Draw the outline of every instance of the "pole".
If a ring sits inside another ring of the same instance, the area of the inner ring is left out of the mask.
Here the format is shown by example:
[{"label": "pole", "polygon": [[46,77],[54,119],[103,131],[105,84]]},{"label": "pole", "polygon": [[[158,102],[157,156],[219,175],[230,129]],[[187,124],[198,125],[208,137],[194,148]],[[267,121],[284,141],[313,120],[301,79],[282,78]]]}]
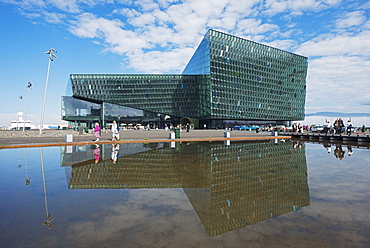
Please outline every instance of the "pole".
[{"label": "pole", "polygon": [[51,60],[49,58],[48,62],[48,66],[46,80],[46,84],[44,93],[44,97],[42,111],[40,126],[40,130],[39,134],[42,134],[43,123],[44,119],[44,113],[45,109],[46,99],[48,84],[50,68],[50,64]]},{"label": "pole", "polygon": [[26,105],[26,109],[24,122],[23,131],[25,131],[25,123],[27,118],[28,104],[30,90],[32,87],[32,85],[29,81],[27,86],[28,90],[27,97]]},{"label": "pole", "polygon": [[45,52],[45,54],[49,54],[48,66],[46,80],[46,84],[44,94],[44,98],[42,110],[42,114],[40,124],[40,130],[39,134],[42,134],[43,123],[44,119],[44,115],[45,109],[46,99],[48,84],[50,69],[50,62],[53,61],[53,58],[56,57],[53,53],[54,52],[58,52],[54,49],[52,47],[49,51]]},{"label": "pole", "polygon": [[21,129],[19,127],[19,118],[18,114],[20,113],[23,99],[23,97],[21,94],[19,97],[20,101],[19,106],[19,110],[17,114],[17,121],[16,119],[17,123],[17,130]]}]

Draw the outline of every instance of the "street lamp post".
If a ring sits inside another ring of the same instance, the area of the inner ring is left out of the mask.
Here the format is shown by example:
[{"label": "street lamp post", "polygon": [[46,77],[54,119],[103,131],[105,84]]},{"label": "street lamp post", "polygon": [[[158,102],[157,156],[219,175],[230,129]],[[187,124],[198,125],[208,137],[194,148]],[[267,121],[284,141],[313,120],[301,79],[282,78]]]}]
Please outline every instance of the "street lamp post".
[{"label": "street lamp post", "polygon": [[25,87],[28,88],[27,98],[26,102],[26,106],[25,117],[24,122],[23,131],[25,131],[25,123],[27,119],[27,117],[28,104],[30,89],[32,89],[32,83],[28,82],[27,86]]},{"label": "street lamp post", "polygon": [[44,113],[45,109],[46,99],[48,84],[50,69],[50,62],[54,60],[55,57],[56,59],[56,55],[53,54],[53,52],[58,52],[53,48],[52,48],[46,52],[45,53],[45,54],[49,54],[48,66],[46,80],[46,84],[44,94],[44,98],[42,110],[42,114],[40,124],[40,133],[38,134],[42,134],[43,123],[44,119]]},{"label": "street lamp post", "polygon": [[16,118],[17,124],[17,130],[19,130],[20,129],[19,124],[19,122],[20,118],[19,118],[21,110],[22,100],[23,102],[23,97],[21,94],[19,97],[20,101],[19,106],[19,110],[17,114],[17,120]]}]

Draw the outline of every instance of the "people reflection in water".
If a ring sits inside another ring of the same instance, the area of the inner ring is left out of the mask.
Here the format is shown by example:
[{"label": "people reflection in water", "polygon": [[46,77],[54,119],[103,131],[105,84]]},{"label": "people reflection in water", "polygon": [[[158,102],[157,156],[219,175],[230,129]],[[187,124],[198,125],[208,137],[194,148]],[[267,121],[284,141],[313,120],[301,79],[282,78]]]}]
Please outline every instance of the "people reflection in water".
[{"label": "people reflection in water", "polygon": [[112,149],[111,158],[113,163],[115,164],[119,156],[119,144],[112,144]]},{"label": "people reflection in water", "polygon": [[349,145],[347,145],[348,154],[347,152],[348,156],[351,156],[353,153],[352,147]]},{"label": "people reflection in water", "polygon": [[343,159],[345,152],[344,150],[343,152],[342,145],[338,144],[335,149],[334,152],[335,157],[341,160]]},{"label": "people reflection in water", "polygon": [[[337,144],[334,151],[334,156],[339,159],[341,160],[343,159],[346,152],[343,149],[341,144]],[[327,143],[323,143],[324,148],[326,149],[328,153],[331,153],[331,144]],[[347,155],[350,156],[353,154],[353,150],[351,145],[347,145]]]},{"label": "people reflection in water", "polygon": [[95,148],[93,152],[94,157],[95,161],[95,163],[98,163],[100,159],[100,148],[98,144],[97,145],[96,143]]},{"label": "people reflection in water", "polygon": [[323,143],[324,148],[326,149],[328,153],[331,153],[331,145],[328,143]]},{"label": "people reflection in water", "polygon": [[296,148],[302,149],[302,145],[301,142],[297,141],[298,142],[293,142],[293,149],[298,149]]}]

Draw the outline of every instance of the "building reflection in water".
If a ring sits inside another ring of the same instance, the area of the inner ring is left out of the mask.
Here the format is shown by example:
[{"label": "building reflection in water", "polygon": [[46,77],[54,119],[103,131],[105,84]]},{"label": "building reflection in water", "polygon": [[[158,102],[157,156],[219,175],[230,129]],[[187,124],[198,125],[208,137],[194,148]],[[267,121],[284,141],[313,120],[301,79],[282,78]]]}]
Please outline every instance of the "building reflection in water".
[{"label": "building reflection in water", "polygon": [[103,145],[101,152],[102,157],[99,163],[95,163],[92,151],[94,147],[75,147],[70,148],[62,147],[62,165],[70,165],[72,170],[67,172],[69,189],[113,189],[128,188],[132,189],[147,188],[183,188],[209,235],[214,236],[249,225],[286,213],[297,210],[310,204],[309,191],[307,180],[307,169],[304,144],[300,144],[298,149],[292,142],[263,142],[253,143],[245,142],[226,144],[214,142],[199,142],[195,143],[176,143],[175,150],[167,143],[131,144],[120,144],[119,156],[113,163],[111,157],[112,145]]}]

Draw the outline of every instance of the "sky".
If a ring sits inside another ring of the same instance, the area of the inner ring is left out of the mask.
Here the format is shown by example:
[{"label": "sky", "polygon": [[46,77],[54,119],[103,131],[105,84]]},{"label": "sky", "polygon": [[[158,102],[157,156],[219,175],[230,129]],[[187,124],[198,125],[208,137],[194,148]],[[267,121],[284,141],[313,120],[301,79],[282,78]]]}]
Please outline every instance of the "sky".
[{"label": "sky", "polygon": [[[44,124],[61,124],[61,96],[65,95],[69,76],[73,73],[166,73],[181,73],[209,28],[309,57],[307,81],[306,114],[321,112],[334,112],[345,113],[349,116],[353,113],[370,114],[370,2],[363,0],[214,0],[77,0],[0,0],[0,31],[1,35],[0,52],[1,97],[0,126],[10,125],[10,121],[16,119],[16,113],[21,111],[32,124],[38,125],[41,121],[49,59],[49,55],[44,53],[53,48],[57,50],[55,59],[51,63],[46,97]],[[28,82],[32,82],[32,90],[26,87]]]}]

